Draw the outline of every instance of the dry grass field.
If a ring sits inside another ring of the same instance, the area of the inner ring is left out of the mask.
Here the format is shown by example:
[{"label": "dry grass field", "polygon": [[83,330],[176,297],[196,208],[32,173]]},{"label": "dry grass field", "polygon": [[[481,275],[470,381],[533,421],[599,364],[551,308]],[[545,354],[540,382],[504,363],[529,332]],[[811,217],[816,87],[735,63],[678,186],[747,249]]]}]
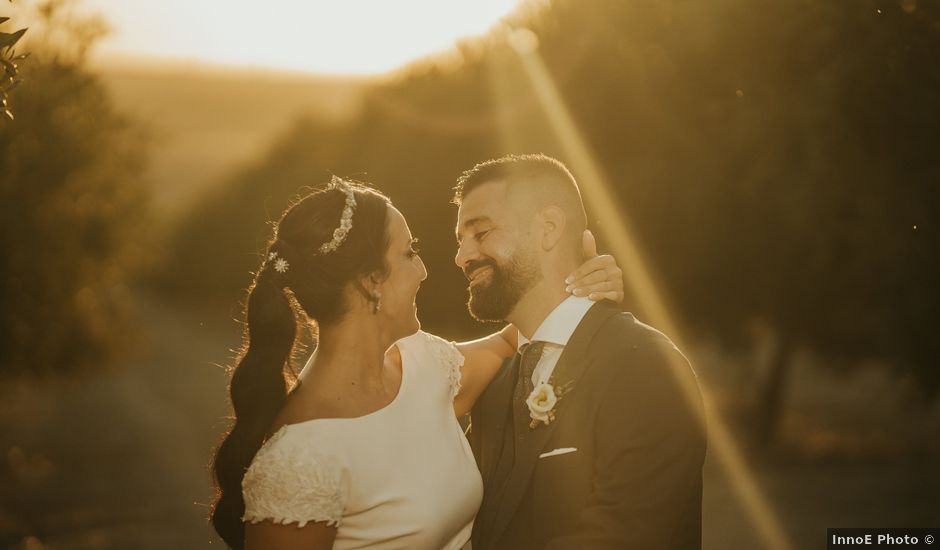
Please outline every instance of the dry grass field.
[{"label": "dry grass field", "polygon": [[227,176],[262,156],[271,142],[288,129],[294,119],[303,116],[339,122],[351,119],[357,112],[367,80],[322,78],[274,73],[259,73],[211,68],[121,67],[102,70],[101,77],[111,93],[117,107],[145,124],[151,140],[151,156],[144,182],[152,189],[156,214],[172,216],[190,204],[192,199]]}]

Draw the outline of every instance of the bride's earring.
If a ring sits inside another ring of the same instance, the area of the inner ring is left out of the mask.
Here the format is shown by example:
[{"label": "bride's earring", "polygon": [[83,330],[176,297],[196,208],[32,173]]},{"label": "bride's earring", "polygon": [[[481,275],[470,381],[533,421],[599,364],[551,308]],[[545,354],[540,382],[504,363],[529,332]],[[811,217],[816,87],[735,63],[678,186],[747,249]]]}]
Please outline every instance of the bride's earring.
[{"label": "bride's earring", "polygon": [[371,291],[371,300],[373,303],[373,314],[377,314],[380,310],[381,306],[381,294],[377,287]]}]

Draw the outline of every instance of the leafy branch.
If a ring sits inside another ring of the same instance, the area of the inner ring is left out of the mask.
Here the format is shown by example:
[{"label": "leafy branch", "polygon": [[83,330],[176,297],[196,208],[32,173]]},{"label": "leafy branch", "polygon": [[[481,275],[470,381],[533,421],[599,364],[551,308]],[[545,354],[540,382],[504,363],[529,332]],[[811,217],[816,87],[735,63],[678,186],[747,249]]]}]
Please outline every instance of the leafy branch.
[{"label": "leafy branch", "polygon": [[[0,113],[11,120],[15,117],[9,108],[8,100],[9,94],[21,81],[18,76],[18,62],[26,58],[29,54],[16,54],[15,46],[25,33],[27,29],[23,28],[12,33],[0,32],[0,67],[2,67],[2,77],[0,77]],[[9,17],[0,17],[0,25],[8,21]]]}]

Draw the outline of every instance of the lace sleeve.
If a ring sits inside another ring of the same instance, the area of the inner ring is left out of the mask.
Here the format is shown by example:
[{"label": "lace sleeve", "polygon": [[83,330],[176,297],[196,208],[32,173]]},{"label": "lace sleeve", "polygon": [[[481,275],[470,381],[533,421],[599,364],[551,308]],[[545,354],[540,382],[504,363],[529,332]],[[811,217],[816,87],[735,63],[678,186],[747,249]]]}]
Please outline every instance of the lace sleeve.
[{"label": "lace sleeve", "polygon": [[323,521],[332,526],[340,526],[344,507],[342,484],[342,470],[337,460],[315,450],[294,445],[284,439],[286,425],[267,441],[257,453],[242,482],[242,488],[245,506],[244,522],[255,523],[268,520],[281,524],[297,523],[301,528],[311,521]]},{"label": "lace sleeve", "polygon": [[451,397],[455,397],[459,394],[461,387],[461,369],[464,364],[464,356],[457,348],[454,342],[450,342],[431,334],[421,332],[424,336],[427,348],[430,353],[441,367],[446,369],[448,374],[448,379],[450,387]]}]

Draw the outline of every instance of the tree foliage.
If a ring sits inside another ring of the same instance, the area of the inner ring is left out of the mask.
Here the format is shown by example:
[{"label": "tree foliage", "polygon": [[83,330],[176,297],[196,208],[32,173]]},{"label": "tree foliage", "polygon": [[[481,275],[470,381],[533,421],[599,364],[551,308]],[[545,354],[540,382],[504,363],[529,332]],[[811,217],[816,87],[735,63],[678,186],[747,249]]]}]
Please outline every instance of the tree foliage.
[{"label": "tree foliage", "polygon": [[[598,163],[612,183],[613,198],[630,220],[676,316],[695,333],[720,337],[730,346],[749,346],[748,327],[758,322],[773,328],[786,350],[809,348],[837,367],[878,358],[919,381],[928,394],[940,388],[932,321],[940,312],[940,254],[936,228],[940,163],[933,151],[940,135],[940,75],[933,66],[940,55],[940,11],[933,4],[884,0],[845,2],[715,0],[707,3],[657,0],[579,2],[560,0],[507,24],[535,31],[540,59]],[[310,125],[284,138],[268,161],[246,173],[192,212],[192,220],[214,216],[218,232],[200,234],[185,224],[178,240],[217,270],[185,281],[194,288],[236,292],[213,284],[216,275],[252,253],[264,230],[261,218],[275,216],[296,186],[324,181],[327,173],[362,174],[390,193],[422,240],[431,275],[418,298],[428,326],[463,332],[479,330],[462,311],[461,277],[452,264],[454,211],[446,206],[455,176],[481,159],[511,151],[540,151],[566,158],[539,97],[504,34],[496,33],[483,42],[462,44],[459,54],[465,62],[454,69],[423,62],[399,78],[375,87],[356,123],[340,134]],[[249,221],[253,228],[239,227],[237,243],[219,237],[232,220]],[[283,162],[283,151],[294,151],[291,162]]]},{"label": "tree foliage", "polygon": [[[17,54],[15,46],[25,33],[27,29],[23,28],[11,33],[0,32],[0,66],[3,70],[0,74],[0,116],[11,120],[15,117],[9,107],[9,94],[20,84],[18,62],[24,60],[29,54]],[[0,26],[9,21],[9,17],[0,17]]]},{"label": "tree foliage", "polygon": [[0,376],[41,376],[106,363],[132,335],[124,318],[127,273],[139,260],[139,229],[145,209],[144,195],[136,180],[143,162],[143,134],[135,124],[116,111],[99,80],[85,69],[82,52],[88,48],[86,28],[97,24],[72,17],[58,1],[44,4],[38,36],[47,37],[45,30],[53,25],[58,36],[56,44],[43,39],[30,45],[35,54],[24,72],[29,81],[29,93],[18,98],[16,119],[0,126],[0,304]]}]

